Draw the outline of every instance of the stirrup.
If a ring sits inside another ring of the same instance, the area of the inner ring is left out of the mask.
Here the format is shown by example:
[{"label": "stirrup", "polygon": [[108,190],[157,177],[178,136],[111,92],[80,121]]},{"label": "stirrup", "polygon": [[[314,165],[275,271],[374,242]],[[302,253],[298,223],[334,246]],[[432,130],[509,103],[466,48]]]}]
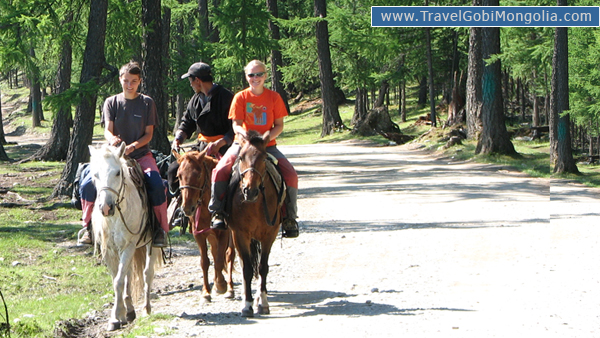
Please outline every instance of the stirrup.
[{"label": "stirrup", "polygon": [[227,230],[227,226],[222,213],[221,213],[216,212],[213,216],[211,220],[211,224],[210,228],[214,230]]}]

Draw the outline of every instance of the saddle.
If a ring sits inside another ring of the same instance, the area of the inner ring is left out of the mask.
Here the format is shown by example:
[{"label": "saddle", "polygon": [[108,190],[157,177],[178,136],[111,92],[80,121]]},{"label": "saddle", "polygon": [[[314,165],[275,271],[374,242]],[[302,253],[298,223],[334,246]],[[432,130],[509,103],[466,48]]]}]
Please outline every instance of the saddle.
[{"label": "saddle", "polygon": [[[128,158],[126,162],[128,171],[131,178],[133,182],[136,187],[143,204],[147,206],[148,219],[145,226],[144,230],[141,231],[152,236],[156,227],[160,227],[159,221],[153,211],[153,208],[150,202],[146,188],[145,183],[144,173],[139,164],[135,159]],[[141,236],[137,244],[139,245],[145,236]]]}]

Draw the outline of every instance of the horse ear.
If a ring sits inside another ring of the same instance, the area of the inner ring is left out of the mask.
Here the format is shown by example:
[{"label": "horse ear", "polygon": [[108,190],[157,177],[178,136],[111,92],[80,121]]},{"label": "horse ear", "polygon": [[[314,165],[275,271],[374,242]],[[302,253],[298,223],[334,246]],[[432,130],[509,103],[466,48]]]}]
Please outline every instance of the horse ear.
[{"label": "horse ear", "polygon": [[125,151],[125,146],[126,148],[125,142],[121,142],[121,143],[117,149],[117,153],[118,157],[122,157],[124,155]]},{"label": "horse ear", "polygon": [[89,153],[90,151],[90,156],[93,157],[96,151],[96,148],[91,145],[88,145]]}]

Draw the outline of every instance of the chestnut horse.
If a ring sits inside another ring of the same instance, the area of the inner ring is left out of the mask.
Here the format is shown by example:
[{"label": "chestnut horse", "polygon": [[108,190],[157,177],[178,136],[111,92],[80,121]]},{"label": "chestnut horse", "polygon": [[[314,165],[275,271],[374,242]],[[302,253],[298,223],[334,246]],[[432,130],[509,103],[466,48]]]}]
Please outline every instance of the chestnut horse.
[{"label": "chestnut horse", "polygon": [[233,234],[234,243],[242,263],[244,292],[244,306],[241,313],[243,317],[254,317],[251,283],[254,276],[260,275],[260,290],[257,294],[255,305],[259,314],[270,314],[266,286],[269,267],[268,262],[270,251],[279,231],[282,219],[278,194],[276,186],[271,177],[267,172],[266,164],[267,158],[266,145],[268,141],[264,140],[260,134],[255,131],[249,131],[242,143],[237,163],[232,169],[237,172],[232,176],[239,176],[239,183],[230,197],[228,203],[229,214],[226,219],[227,223]]},{"label": "chestnut horse", "polygon": [[[206,301],[211,301],[211,289],[208,279],[208,273],[210,262],[208,255],[207,240],[210,245],[214,262],[214,285],[219,294],[225,293],[225,298],[234,298],[234,293],[232,276],[235,256],[230,230],[210,230],[211,217],[208,208],[211,192],[211,173],[217,162],[213,157],[206,156],[205,152],[191,151],[187,152],[182,155],[174,151],[173,152],[179,164],[177,175],[180,183],[181,207],[185,215],[189,218],[192,225],[190,229],[198,246],[201,257],[201,265],[203,273],[203,284],[202,295]],[[223,273],[226,262],[227,265],[228,278],[226,282]]]}]

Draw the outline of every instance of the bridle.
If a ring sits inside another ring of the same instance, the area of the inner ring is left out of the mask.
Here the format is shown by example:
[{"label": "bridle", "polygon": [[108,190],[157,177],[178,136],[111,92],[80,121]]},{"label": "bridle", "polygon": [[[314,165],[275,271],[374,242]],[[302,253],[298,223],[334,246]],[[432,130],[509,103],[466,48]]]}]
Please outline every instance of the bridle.
[{"label": "bridle", "polygon": [[[260,176],[261,182],[260,180],[259,190],[263,197],[263,205],[265,217],[267,224],[271,226],[275,225],[276,220],[279,212],[278,208],[277,208],[272,220],[269,219],[270,211],[269,213],[264,183],[265,178],[267,169],[266,168],[266,162],[265,165],[265,169],[262,173],[255,168],[251,166],[242,171],[238,162],[238,172],[240,176],[240,183],[242,182],[241,177],[242,179],[247,172],[256,172]],[[243,183],[241,189],[244,195],[244,188]],[[263,161],[267,161],[266,157]]]},{"label": "bridle", "polygon": [[123,168],[121,166],[120,171],[121,183],[118,192],[112,188],[108,186],[101,187],[98,191],[109,191],[117,196],[117,201],[114,203],[119,213],[119,216],[123,224],[126,229],[131,235],[136,236],[140,234],[144,227],[143,226],[144,219],[143,218],[137,232],[131,231],[126,222],[123,215],[120,205],[124,198],[123,193],[125,186],[125,180]]},{"label": "bridle", "polygon": [[201,187],[199,187],[191,185],[184,185],[179,187],[180,190],[185,189],[197,190],[200,191],[198,200],[197,201],[197,206],[201,205],[202,201],[202,197],[207,186],[209,181],[208,176],[208,170],[209,170],[207,165],[206,162],[202,161],[205,170],[204,170],[206,174],[203,176],[205,176],[203,181],[204,181]]}]

